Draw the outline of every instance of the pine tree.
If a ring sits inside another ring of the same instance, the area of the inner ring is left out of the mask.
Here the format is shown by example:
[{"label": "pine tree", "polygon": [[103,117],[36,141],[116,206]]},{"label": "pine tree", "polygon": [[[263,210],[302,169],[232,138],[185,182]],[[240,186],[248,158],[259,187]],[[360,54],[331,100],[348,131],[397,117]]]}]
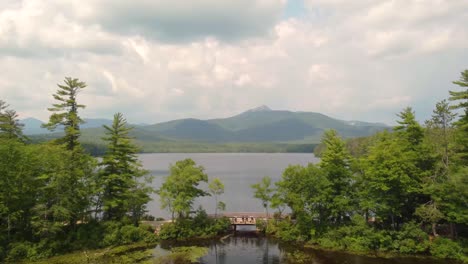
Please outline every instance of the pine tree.
[{"label": "pine tree", "polygon": [[23,141],[27,139],[23,134],[23,130],[24,124],[21,124],[18,118],[18,115],[15,110],[7,109],[8,105],[3,101],[0,100],[0,137],[8,139],[17,139]]},{"label": "pine tree", "polygon": [[102,139],[108,143],[108,149],[102,160],[101,164],[102,168],[99,174],[100,197],[98,203],[98,208],[102,207],[104,220],[121,220],[126,214],[130,214],[136,224],[144,211],[145,205],[150,199],[149,195],[152,191],[141,178],[147,174],[147,171],[142,169],[142,166],[138,160],[137,155],[138,148],[133,144],[129,133],[132,129],[128,125],[121,112],[114,115],[112,126],[104,126],[106,136]]},{"label": "pine tree", "polygon": [[351,194],[352,175],[351,168],[351,157],[344,143],[335,130],[329,130],[325,132],[322,141],[325,146],[319,166],[325,173],[328,180],[331,184],[330,200],[326,202],[330,216],[334,219],[336,223],[341,223],[349,213],[353,202],[353,198]]},{"label": "pine tree", "polygon": [[450,95],[449,100],[458,102],[450,107],[453,109],[458,109],[462,112],[458,120],[454,124],[457,129],[456,131],[457,147],[457,157],[460,164],[468,164],[468,70],[464,70],[466,71],[461,72],[461,76],[459,80],[454,82],[453,83],[461,87],[466,87],[466,89],[461,91],[449,91]]},{"label": "pine tree", "polygon": [[420,124],[416,121],[415,114],[411,107],[407,107],[401,112],[397,115],[401,120],[397,120],[398,125],[393,128],[397,133],[401,135],[410,142],[412,147],[415,147],[421,143],[423,139],[424,135],[424,131]]},{"label": "pine tree", "polygon": [[79,145],[78,139],[80,135],[80,125],[84,122],[78,115],[78,109],[86,107],[77,103],[77,96],[80,90],[86,87],[86,83],[82,82],[75,78],[66,77],[64,81],[65,85],[58,84],[59,89],[57,91],[52,97],[59,102],[47,109],[52,112],[48,123],[42,126],[50,130],[54,130],[59,126],[64,126],[65,136],[57,141],[60,143],[66,145],[68,150],[72,150]]},{"label": "pine tree", "polygon": [[449,171],[449,164],[452,153],[451,146],[453,138],[453,132],[452,123],[456,115],[451,112],[448,102],[445,100],[441,100],[443,101],[437,103],[432,115],[431,119],[426,122],[427,129],[426,134],[427,144],[429,144],[432,148],[437,160],[438,160],[436,167],[439,171],[433,176],[437,176],[441,175],[446,176]]},{"label": "pine tree", "polygon": [[48,123],[42,126],[54,131],[59,126],[64,127],[65,132],[65,136],[56,141],[65,150],[61,158],[61,164],[64,166],[59,173],[45,175],[49,183],[45,188],[51,190],[47,201],[45,207],[53,211],[58,215],[53,218],[69,222],[71,226],[75,227],[77,221],[89,216],[89,208],[92,195],[91,182],[94,173],[95,165],[94,159],[85,153],[79,142],[80,130],[79,124],[84,123],[78,114],[78,109],[86,107],[77,103],[77,96],[80,90],[86,87],[86,84],[75,78],[66,77],[63,85],[58,84],[58,91],[52,96],[59,102],[54,104],[48,110],[52,112]]}]

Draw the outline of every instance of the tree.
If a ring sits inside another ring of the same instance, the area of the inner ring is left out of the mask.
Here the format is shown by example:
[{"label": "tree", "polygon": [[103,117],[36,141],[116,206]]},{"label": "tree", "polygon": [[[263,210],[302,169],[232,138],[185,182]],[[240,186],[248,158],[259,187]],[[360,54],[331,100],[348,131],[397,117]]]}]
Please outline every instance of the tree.
[{"label": "tree", "polygon": [[63,126],[65,131],[65,136],[57,140],[57,143],[64,146],[66,153],[62,155],[64,170],[57,174],[47,175],[51,184],[46,187],[57,188],[51,195],[56,195],[52,202],[47,203],[46,207],[50,208],[56,206],[60,208],[61,218],[66,218],[70,225],[75,226],[77,220],[88,216],[93,192],[91,188],[92,179],[95,171],[95,160],[84,152],[78,140],[80,135],[80,130],[79,125],[83,122],[78,113],[78,109],[86,107],[77,103],[77,96],[80,90],[86,87],[85,83],[78,80],[66,77],[63,85],[58,84],[58,90],[53,96],[57,102],[47,109],[52,112],[48,123],[42,126],[54,131],[59,126]]},{"label": "tree", "polygon": [[431,119],[426,122],[427,129],[427,133],[428,144],[432,145],[435,153],[442,166],[442,174],[446,176],[449,170],[449,166],[450,156],[452,155],[450,147],[452,140],[453,135],[452,128],[452,123],[456,115],[451,112],[448,102],[445,100],[441,100],[443,101],[437,103],[432,115]]},{"label": "tree", "polygon": [[201,189],[197,188],[201,182],[208,182],[208,177],[202,166],[197,166],[195,162],[191,159],[186,159],[184,160],[178,161],[173,165],[170,166],[170,174],[157,192],[160,196],[161,206],[162,209],[167,209],[171,212],[173,221],[175,212],[179,218],[188,217],[194,201],[196,198],[209,195],[210,194]]},{"label": "tree", "polygon": [[79,145],[78,139],[80,135],[80,125],[84,122],[78,115],[78,109],[86,107],[77,103],[77,96],[80,90],[86,87],[86,83],[82,82],[75,78],[66,77],[64,81],[65,85],[58,84],[59,89],[57,91],[53,96],[58,103],[52,105],[54,106],[47,109],[52,112],[53,112],[49,119],[49,122],[42,126],[50,130],[54,130],[59,126],[64,126],[65,136],[57,141],[60,143],[66,144],[68,150],[72,150]]},{"label": "tree", "polygon": [[254,197],[261,200],[262,202],[263,207],[265,208],[267,217],[269,216],[268,211],[268,205],[271,201],[273,192],[274,191],[271,187],[271,178],[267,176],[263,177],[261,182],[256,184],[251,185],[251,186],[254,190]]},{"label": "tree", "polygon": [[331,192],[326,203],[331,216],[334,218],[334,222],[338,224],[344,220],[351,210],[353,199],[351,190],[352,178],[351,163],[353,162],[344,142],[339,137],[335,130],[329,130],[325,132],[322,141],[325,146],[319,166],[322,169],[331,185]]},{"label": "tree", "polygon": [[453,83],[461,87],[466,87],[466,89],[461,91],[449,91],[450,95],[449,100],[457,102],[457,104],[451,106],[451,109],[461,110],[461,114],[458,120],[454,124],[457,129],[456,133],[457,147],[456,152],[456,156],[460,164],[468,164],[468,70],[464,70],[466,71],[461,72],[461,76],[459,80],[454,82]]},{"label": "tree", "polygon": [[16,139],[21,141],[25,141],[27,138],[23,134],[23,130],[24,124],[21,124],[18,118],[16,111],[12,110],[8,110],[1,114],[0,115],[0,136],[2,136],[8,139]]},{"label": "tree", "polygon": [[449,165],[451,161],[452,153],[451,147],[453,135],[452,122],[455,116],[450,110],[449,104],[445,99],[436,104],[436,108],[433,110],[433,114],[430,120],[426,121],[426,132],[424,141],[424,145],[427,146],[427,151],[433,158],[433,169],[429,176],[423,181],[424,192],[430,196],[430,200],[424,204],[420,205],[415,211],[415,215],[422,219],[423,222],[432,224],[432,232],[434,236],[438,236],[436,227],[439,221],[445,217],[443,213],[440,210],[437,196],[440,188],[440,184],[445,183],[449,176],[450,170]]},{"label": "tree", "polygon": [[24,125],[20,123],[16,111],[8,109],[8,105],[4,101],[0,100],[0,137],[11,139],[16,139],[22,141],[27,139],[23,134],[23,129]]},{"label": "tree", "polygon": [[224,185],[219,178],[214,178],[209,184],[209,191],[211,194],[215,199],[215,219],[217,216],[217,211],[218,209],[223,210],[225,210],[225,204],[221,201],[218,202],[218,196],[224,193]]},{"label": "tree", "polygon": [[414,211],[421,202],[417,199],[422,192],[422,180],[421,171],[417,165],[417,157],[414,152],[407,147],[408,141],[400,136],[386,132],[381,132],[369,149],[369,153],[361,159],[360,195],[360,200],[361,206],[385,221],[385,223],[390,223],[392,228],[398,228],[400,224],[412,217]]},{"label": "tree", "polygon": [[[298,226],[303,234],[314,234],[328,225],[329,215],[327,202],[331,191],[331,184],[327,178],[323,170],[312,163],[305,167],[300,165],[290,166],[283,172],[282,179],[276,183],[277,189],[274,195],[280,194],[281,198],[288,207],[291,208],[293,214],[296,218]],[[274,196],[272,203],[274,203]]]},{"label": "tree", "polygon": [[121,220],[126,214],[131,214],[135,224],[137,224],[140,216],[144,213],[144,206],[150,199],[151,188],[147,188],[144,181],[139,180],[148,173],[143,168],[137,157],[137,147],[131,141],[129,133],[132,129],[127,123],[125,119],[121,113],[116,113],[111,127],[104,125],[106,136],[102,139],[109,144],[107,150],[100,164],[102,167],[98,175],[99,196],[97,204],[97,208],[103,208],[103,218],[106,220]]},{"label": "tree", "polygon": [[418,145],[422,142],[424,135],[423,129],[420,124],[416,121],[414,112],[411,107],[407,107],[397,115],[401,119],[397,121],[398,125],[393,128],[397,133],[401,135],[411,143],[410,147],[414,147]]}]

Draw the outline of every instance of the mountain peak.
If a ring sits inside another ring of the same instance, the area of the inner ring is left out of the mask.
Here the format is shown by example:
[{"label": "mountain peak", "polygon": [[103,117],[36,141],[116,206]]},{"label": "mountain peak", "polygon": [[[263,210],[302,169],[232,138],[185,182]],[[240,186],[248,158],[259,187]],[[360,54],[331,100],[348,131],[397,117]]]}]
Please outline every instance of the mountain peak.
[{"label": "mountain peak", "polygon": [[272,109],[265,105],[261,105],[261,106],[248,110],[247,112],[261,112],[272,111]]}]

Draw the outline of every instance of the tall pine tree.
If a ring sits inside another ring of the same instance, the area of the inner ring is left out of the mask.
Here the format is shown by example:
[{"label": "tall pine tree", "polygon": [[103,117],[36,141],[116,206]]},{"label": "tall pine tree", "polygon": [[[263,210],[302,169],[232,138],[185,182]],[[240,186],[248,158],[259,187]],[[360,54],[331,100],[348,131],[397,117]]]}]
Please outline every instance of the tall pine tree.
[{"label": "tall pine tree", "polygon": [[65,136],[57,141],[65,151],[61,158],[64,166],[60,172],[46,175],[48,184],[45,188],[53,190],[48,193],[46,208],[50,209],[60,217],[53,218],[69,222],[73,227],[80,220],[89,217],[90,201],[93,194],[91,185],[95,167],[95,160],[84,152],[79,142],[80,130],[80,125],[83,121],[78,114],[78,109],[86,107],[77,103],[77,97],[80,90],[86,87],[86,84],[75,78],[66,77],[63,85],[58,84],[58,90],[53,96],[57,102],[47,109],[52,112],[48,123],[42,126],[54,131],[59,126],[63,127],[65,132]]},{"label": "tall pine tree", "polygon": [[99,180],[100,193],[97,207],[102,209],[103,216],[104,220],[120,220],[128,214],[136,225],[145,210],[145,205],[150,199],[151,188],[146,184],[149,179],[144,177],[148,172],[142,169],[142,166],[137,157],[137,147],[133,144],[129,133],[132,129],[128,125],[121,112],[114,115],[112,126],[104,126],[106,135],[103,139],[108,143],[108,149],[102,160],[101,164],[102,168],[99,174]]},{"label": "tall pine tree", "polygon": [[64,85],[58,84],[59,89],[57,91],[53,96],[58,103],[53,104],[53,107],[47,109],[53,113],[50,117],[49,122],[42,126],[50,130],[54,130],[59,126],[64,126],[65,136],[58,140],[59,143],[66,144],[68,150],[72,150],[79,145],[78,139],[80,135],[80,125],[83,121],[78,114],[78,109],[86,107],[77,103],[77,96],[80,90],[86,87],[86,83],[82,82],[75,78],[66,77],[64,81]]},{"label": "tall pine tree", "polygon": [[461,76],[459,80],[452,83],[466,89],[461,91],[449,91],[450,95],[449,100],[457,103],[451,106],[452,109],[462,110],[460,117],[454,124],[457,129],[456,131],[457,147],[457,157],[461,165],[462,164],[468,164],[468,70],[464,70],[466,71],[461,72]]}]

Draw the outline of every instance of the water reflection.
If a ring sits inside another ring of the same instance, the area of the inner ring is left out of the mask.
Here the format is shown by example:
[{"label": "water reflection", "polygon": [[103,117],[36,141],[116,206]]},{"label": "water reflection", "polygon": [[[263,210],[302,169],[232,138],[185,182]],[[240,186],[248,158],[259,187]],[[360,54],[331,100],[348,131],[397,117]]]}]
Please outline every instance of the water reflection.
[{"label": "water reflection", "polygon": [[336,252],[332,252],[309,249],[305,249],[298,245],[291,243],[278,242],[277,240],[258,235],[254,232],[244,231],[222,239],[195,241],[179,243],[162,243],[161,248],[168,249],[179,246],[200,246],[209,248],[209,253],[201,259],[200,263],[207,264],[248,264],[252,263],[263,264],[278,264],[282,263],[295,264],[303,263],[312,264],[414,264],[431,264],[456,263],[444,260],[437,260],[429,258],[393,258],[389,259],[373,257],[369,257]]}]

